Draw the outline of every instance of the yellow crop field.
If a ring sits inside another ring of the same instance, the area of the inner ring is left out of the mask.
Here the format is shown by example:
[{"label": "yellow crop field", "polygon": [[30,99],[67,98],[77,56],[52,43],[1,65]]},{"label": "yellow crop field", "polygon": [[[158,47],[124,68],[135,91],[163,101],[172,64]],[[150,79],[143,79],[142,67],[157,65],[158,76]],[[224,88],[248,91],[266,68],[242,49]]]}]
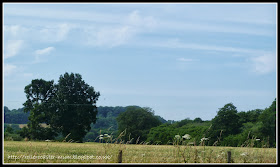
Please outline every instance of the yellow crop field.
[{"label": "yellow crop field", "polygon": [[199,146],[185,146],[163,145],[144,145],[104,143],[96,143],[92,142],[84,143],[76,143],[60,142],[42,141],[38,142],[34,141],[4,141],[4,163],[118,163],[119,160],[122,163],[208,163],[206,164],[215,163],[228,163],[229,151],[231,155],[230,157],[231,163],[276,163],[277,159],[276,152],[276,148],[260,148],[238,147]]}]

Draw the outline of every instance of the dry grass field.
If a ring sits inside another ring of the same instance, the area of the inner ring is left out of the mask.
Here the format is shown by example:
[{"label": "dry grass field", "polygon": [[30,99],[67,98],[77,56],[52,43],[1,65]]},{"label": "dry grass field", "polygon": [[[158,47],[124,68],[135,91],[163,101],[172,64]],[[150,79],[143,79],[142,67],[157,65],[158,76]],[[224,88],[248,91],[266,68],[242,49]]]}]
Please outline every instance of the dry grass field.
[{"label": "dry grass field", "polygon": [[231,159],[232,163],[276,163],[276,148],[260,148],[238,147],[196,146],[184,146],[162,145],[144,145],[122,144],[100,143],[95,143],[91,142],[85,143],[51,142],[19,141],[4,141],[4,163],[118,163],[119,157],[119,151],[122,150],[122,163],[208,163],[227,163],[228,150],[231,152]]}]

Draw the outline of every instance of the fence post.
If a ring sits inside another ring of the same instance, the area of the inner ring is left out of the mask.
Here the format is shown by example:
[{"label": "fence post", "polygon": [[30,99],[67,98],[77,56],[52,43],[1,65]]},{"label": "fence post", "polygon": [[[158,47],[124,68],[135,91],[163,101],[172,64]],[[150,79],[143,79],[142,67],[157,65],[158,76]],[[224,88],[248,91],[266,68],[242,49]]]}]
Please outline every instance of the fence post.
[{"label": "fence post", "polygon": [[231,163],[231,151],[228,151],[227,154],[227,162],[230,163]]},{"label": "fence post", "polygon": [[122,163],[122,150],[119,150],[118,159],[118,163]]}]

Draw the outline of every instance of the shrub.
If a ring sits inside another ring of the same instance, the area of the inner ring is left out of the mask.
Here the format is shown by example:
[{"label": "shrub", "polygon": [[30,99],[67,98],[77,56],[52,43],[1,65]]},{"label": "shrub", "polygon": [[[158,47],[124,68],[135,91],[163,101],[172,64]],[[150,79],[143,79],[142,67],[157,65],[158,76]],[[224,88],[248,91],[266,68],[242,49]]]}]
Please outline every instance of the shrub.
[{"label": "shrub", "polygon": [[5,133],[4,135],[4,139],[8,141],[20,141],[24,139],[18,134]]}]

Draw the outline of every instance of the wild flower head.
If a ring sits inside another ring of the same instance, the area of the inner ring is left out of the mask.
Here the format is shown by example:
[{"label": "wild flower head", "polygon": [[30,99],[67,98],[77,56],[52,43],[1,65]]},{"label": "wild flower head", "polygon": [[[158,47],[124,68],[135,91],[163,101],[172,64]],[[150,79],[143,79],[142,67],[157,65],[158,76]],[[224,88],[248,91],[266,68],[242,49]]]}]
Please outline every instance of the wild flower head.
[{"label": "wild flower head", "polygon": [[248,153],[246,152],[244,152],[239,155],[243,156],[248,156]]},{"label": "wild flower head", "polygon": [[201,142],[208,140],[210,139],[203,137],[201,140]]},{"label": "wild flower head", "polygon": [[175,137],[174,138],[178,140],[182,138],[181,137],[180,135],[175,135]]},{"label": "wild flower head", "polygon": [[101,135],[103,134],[99,135],[99,138],[100,140],[105,139],[109,139],[113,136],[111,136],[107,134]]},{"label": "wild flower head", "polygon": [[189,135],[189,134],[185,134],[185,135],[181,137],[188,140],[192,137]]}]

